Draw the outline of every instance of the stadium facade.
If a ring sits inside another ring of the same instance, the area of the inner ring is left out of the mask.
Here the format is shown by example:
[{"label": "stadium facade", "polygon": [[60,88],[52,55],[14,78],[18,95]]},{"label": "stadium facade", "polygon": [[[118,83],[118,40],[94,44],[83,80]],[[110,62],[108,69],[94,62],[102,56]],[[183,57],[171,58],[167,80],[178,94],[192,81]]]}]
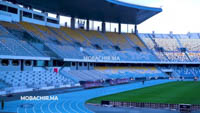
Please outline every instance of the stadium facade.
[{"label": "stadium facade", "polygon": [[[10,0],[6,1],[0,1],[0,90],[0,95],[38,90],[46,90],[60,88],[78,87],[82,86],[86,88],[103,86],[106,82],[112,85],[123,83],[127,83],[136,80],[166,79],[173,78],[191,78],[198,77],[200,73],[199,65],[200,57],[200,50],[199,46],[200,38],[200,34],[194,34],[190,33],[185,35],[181,34],[154,34],[140,34],[137,30],[137,25],[141,23],[162,11],[162,9],[135,5],[124,3],[114,0],[89,0],[83,1],[79,0],[67,1],[61,0],[57,2],[49,1],[43,0],[39,1],[35,0]],[[135,30],[131,33],[121,33],[121,23],[131,24],[135,24]],[[119,28],[118,32],[107,32],[105,22],[113,22],[118,23]],[[71,16],[71,27],[60,26],[60,15]],[[90,30],[89,20],[95,20],[102,21],[101,29],[96,31]],[[75,28],[76,23],[75,18],[85,19],[87,23],[79,23],[79,29]],[[58,14],[56,18],[49,17],[47,12]],[[36,8],[42,12],[33,11],[33,8]],[[100,8],[103,6],[105,9]],[[95,8],[88,6],[94,6]]]}]

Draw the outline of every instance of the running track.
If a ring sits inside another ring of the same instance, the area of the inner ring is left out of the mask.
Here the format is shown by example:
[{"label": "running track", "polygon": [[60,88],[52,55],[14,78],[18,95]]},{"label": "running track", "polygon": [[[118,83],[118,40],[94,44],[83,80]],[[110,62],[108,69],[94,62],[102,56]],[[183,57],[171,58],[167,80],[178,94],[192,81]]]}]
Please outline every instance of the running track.
[{"label": "running track", "polygon": [[[2,111],[1,109],[0,112],[8,112],[27,113],[94,113],[88,109],[84,106],[86,101],[89,99],[97,97],[106,95],[111,94],[122,92],[129,90],[141,88],[154,85],[163,83],[170,82],[169,80],[156,80],[152,81],[149,81],[145,82],[145,86],[144,84],[143,86],[141,82],[129,84],[115,86],[99,88],[95,89],[85,90],[80,91],[61,94],[55,95],[58,96],[58,101],[19,101],[21,100],[9,102],[5,103],[5,109]],[[33,107],[31,108],[22,108],[19,106],[26,103],[33,104]]]}]

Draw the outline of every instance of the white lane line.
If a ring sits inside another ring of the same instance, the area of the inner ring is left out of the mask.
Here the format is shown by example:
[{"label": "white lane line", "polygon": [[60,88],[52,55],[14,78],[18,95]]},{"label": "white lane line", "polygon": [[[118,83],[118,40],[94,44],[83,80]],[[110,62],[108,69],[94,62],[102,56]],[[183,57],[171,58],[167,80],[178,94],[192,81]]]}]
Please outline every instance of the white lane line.
[{"label": "white lane line", "polygon": [[70,113],[65,107],[65,105],[64,107],[65,103],[70,102],[70,100],[68,101],[64,101],[64,103],[62,105],[63,110],[68,113]]},{"label": "white lane line", "polygon": [[45,113],[43,110],[43,106],[48,102],[43,102],[40,107],[41,112],[44,113]]},{"label": "white lane line", "polygon": [[79,105],[82,109],[85,109],[83,110],[87,113],[89,112],[90,113],[96,113],[88,109],[85,105],[86,101],[88,100],[87,97],[86,98],[85,97]]},{"label": "white lane line", "polygon": [[74,109],[72,108],[72,104],[75,102],[73,100],[70,104],[69,102],[69,108],[75,113],[79,113]]},{"label": "white lane line", "polygon": [[48,111],[52,113],[53,113],[50,108],[50,106],[54,101],[50,102],[48,104]]},{"label": "white lane line", "polygon": [[25,108],[25,113],[27,113],[27,108]]},{"label": "white lane line", "polygon": [[41,101],[38,102],[40,103],[35,103],[34,101],[34,105],[32,109],[34,113],[38,113],[35,111],[35,105],[37,105],[42,106],[40,105]]},{"label": "white lane line", "polygon": [[80,105],[84,108],[86,108],[84,109],[88,111],[86,112],[94,113],[96,113],[90,110],[85,106],[85,101],[84,104]]},{"label": "white lane line", "polygon": [[17,107],[17,113],[20,113],[20,108],[22,107],[20,107],[23,103],[24,102],[20,102]]},{"label": "white lane line", "polygon": [[17,113],[19,113],[19,107],[17,107]]},{"label": "white lane line", "polygon": [[83,108],[79,106],[83,103],[80,101],[75,103],[77,104],[76,105],[77,109],[80,109],[78,110],[82,112],[80,113],[88,113],[83,109],[81,109]]},{"label": "white lane line", "polygon": [[56,102],[55,106],[54,106],[57,112],[58,111],[59,113],[63,113],[60,111],[59,110],[57,107],[58,104],[62,102],[57,101],[59,102]]}]

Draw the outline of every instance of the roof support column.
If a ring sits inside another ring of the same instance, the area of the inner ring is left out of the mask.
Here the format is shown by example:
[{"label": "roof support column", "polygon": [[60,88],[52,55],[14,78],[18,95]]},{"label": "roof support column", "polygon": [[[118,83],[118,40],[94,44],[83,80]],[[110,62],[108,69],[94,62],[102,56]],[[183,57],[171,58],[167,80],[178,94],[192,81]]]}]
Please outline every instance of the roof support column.
[{"label": "roof support column", "polygon": [[73,16],[71,19],[71,29],[75,29],[75,18]]},{"label": "roof support column", "polygon": [[111,31],[111,27],[112,29],[111,21],[110,23],[110,33]]},{"label": "roof support column", "polygon": [[60,15],[58,14],[57,13],[56,18],[60,20]]},{"label": "roof support column", "polygon": [[121,23],[118,23],[118,33],[121,34]]},{"label": "roof support column", "polygon": [[105,22],[102,22],[102,31],[104,34],[106,30],[106,26]]},{"label": "roof support column", "polygon": [[129,27],[127,23],[127,34],[129,31]]},{"label": "roof support column", "polygon": [[87,19],[86,22],[86,30],[89,31],[90,23],[89,19]]},{"label": "roof support column", "polygon": [[135,24],[135,33],[137,36],[138,33],[137,24]]}]

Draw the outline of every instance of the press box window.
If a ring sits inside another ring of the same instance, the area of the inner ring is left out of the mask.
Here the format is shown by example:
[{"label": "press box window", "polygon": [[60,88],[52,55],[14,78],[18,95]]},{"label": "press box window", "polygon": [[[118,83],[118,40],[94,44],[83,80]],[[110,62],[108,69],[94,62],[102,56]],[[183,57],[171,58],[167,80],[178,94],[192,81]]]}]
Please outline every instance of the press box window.
[{"label": "press box window", "polygon": [[39,15],[34,14],[33,16],[35,20],[36,19],[39,20],[44,21],[44,17]]},{"label": "press box window", "polygon": [[47,18],[47,22],[51,23],[58,24],[58,21],[56,20],[51,19]]},{"label": "press box window", "polygon": [[72,62],[72,66],[75,66],[75,62]]},{"label": "press box window", "polygon": [[31,66],[32,62],[31,64],[31,61],[25,61],[25,66]]},{"label": "press box window", "polygon": [[12,62],[13,66],[19,66],[19,61],[17,60],[13,60]]},{"label": "press box window", "polygon": [[12,7],[8,7],[8,12],[15,14],[18,14],[18,9]]},{"label": "press box window", "polygon": [[0,4],[0,10],[3,11],[7,11],[7,6],[3,5]]},{"label": "press box window", "polygon": [[3,66],[8,66],[9,64],[9,60],[2,60],[1,63]]},{"label": "press box window", "polygon": [[27,12],[23,11],[23,16],[28,18],[32,18],[32,13]]}]

